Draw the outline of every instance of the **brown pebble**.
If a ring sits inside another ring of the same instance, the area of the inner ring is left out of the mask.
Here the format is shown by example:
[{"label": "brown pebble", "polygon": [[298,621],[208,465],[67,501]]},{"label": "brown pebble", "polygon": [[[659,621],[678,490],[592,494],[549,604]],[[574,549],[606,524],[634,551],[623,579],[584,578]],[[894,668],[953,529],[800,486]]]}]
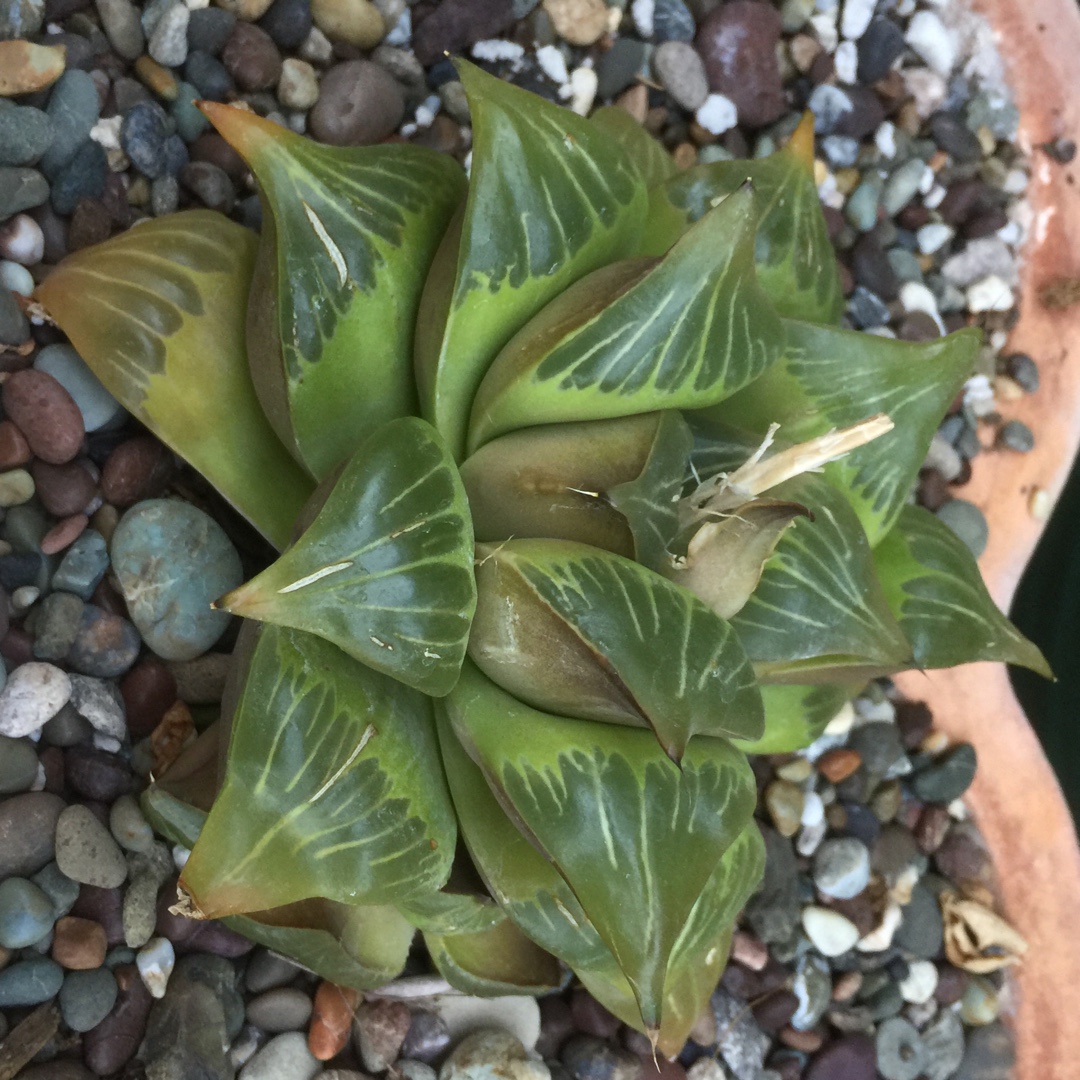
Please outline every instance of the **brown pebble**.
[{"label": "brown pebble", "polygon": [[858,751],[851,748],[842,747],[826,752],[817,762],[817,767],[819,771],[830,783],[837,784],[853,774],[858,769],[862,762],[861,756]]},{"label": "brown pebble", "polygon": [[0,97],[9,97],[38,91],[50,85],[63,73],[65,66],[65,48],[44,46],[17,39],[0,41]]},{"label": "brown pebble", "polygon": [[934,996],[935,1000],[941,1005],[946,1006],[954,1004],[962,998],[968,983],[968,977],[965,972],[947,963],[938,963],[938,981]]},{"label": "brown pebble", "polygon": [[769,956],[767,946],[753,935],[738,929],[733,935],[731,949],[731,959],[737,961],[753,971],[760,971],[768,964]]},{"label": "brown pebble", "polygon": [[928,854],[932,854],[939,849],[951,825],[951,818],[946,808],[942,806],[927,806],[921,813],[914,830],[914,834],[921,850]]},{"label": "brown pebble", "polygon": [[373,62],[365,60],[352,60],[337,65],[327,72],[321,83],[319,100],[309,114],[310,134],[319,141],[334,145],[368,145],[379,142],[397,129],[404,115],[404,99],[399,85],[387,71]]},{"label": "brown pebble", "polygon": [[251,91],[265,90],[275,85],[280,77],[283,61],[280,53],[272,38],[261,28],[251,23],[238,21],[221,54],[222,63],[242,90]]},{"label": "brown pebble", "polygon": [[804,1053],[814,1053],[822,1047],[824,1041],[823,1036],[814,1030],[806,1031],[799,1031],[791,1027],[786,1027],[779,1032],[778,1038],[780,1042],[791,1048]]},{"label": "brown pebble", "polygon": [[69,250],[74,251],[100,243],[109,238],[113,225],[111,214],[100,199],[84,198],[79,200],[73,212],[68,235]]},{"label": "brown pebble", "polygon": [[108,889],[83,883],[71,914],[94,922],[103,927],[109,947],[125,944],[122,918],[123,888]]},{"label": "brown pebble", "polygon": [[104,927],[92,920],[69,915],[59,919],[55,925],[51,954],[53,959],[62,966],[70,970],[90,970],[103,965],[108,946]]},{"label": "brown pebble", "polygon": [[752,1008],[754,1019],[760,1028],[771,1033],[776,1032],[788,1024],[799,1008],[799,998],[791,991],[784,988],[764,996],[754,1003]]},{"label": "brown pebble", "polygon": [[845,1002],[851,1000],[860,989],[863,981],[863,974],[857,970],[841,973],[833,985],[832,994],[832,1000],[839,1002]]},{"label": "brown pebble", "polygon": [[171,456],[165,447],[157,440],[148,436],[139,436],[119,444],[110,454],[106,461],[102,472],[101,485],[102,496],[107,502],[122,509],[147,498],[152,498],[161,492],[168,481],[172,468]]},{"label": "brown pebble", "polygon": [[28,369],[11,374],[3,385],[2,402],[7,416],[21,431],[34,455],[51,464],[59,465],[71,461],[80,451],[85,433],[81,412],[69,393],[53,376],[41,371]]},{"label": "brown pebble", "polygon": [[58,554],[72,544],[87,528],[89,520],[85,514],[76,514],[62,520],[45,534],[41,542],[40,548],[43,554],[48,555]]},{"label": "brown pebble", "polygon": [[2,420],[0,424],[0,472],[23,465],[31,460],[32,454],[29,446],[25,438],[16,426],[9,420]]},{"label": "brown pebble", "polygon": [[112,1010],[98,1026],[82,1036],[83,1061],[97,1076],[110,1076],[119,1072],[136,1053],[143,1038],[153,1000],[134,965],[121,965],[115,969],[119,992],[117,1001]]},{"label": "brown pebble", "polygon": [[179,90],[178,80],[171,70],[159,64],[148,55],[142,55],[135,61],[134,68],[136,75],[146,86],[165,100],[170,101],[176,100]]},{"label": "brown pebble", "polygon": [[327,1061],[339,1054],[348,1043],[359,995],[354,988],[341,986],[324,980],[319,984],[314,997],[313,1012],[308,1035],[308,1046],[313,1056],[319,1061]]},{"label": "brown pebble", "polygon": [[149,735],[161,721],[166,712],[177,700],[177,683],[168,667],[161,661],[155,658],[149,658],[137,664],[121,680],[120,691],[124,701],[128,727],[133,737],[137,739]]},{"label": "brown pebble", "polygon": [[62,465],[52,465],[40,460],[35,460],[30,469],[38,496],[48,513],[61,518],[84,512],[96,495],[97,489],[95,478],[86,466],[85,459],[77,459]]}]

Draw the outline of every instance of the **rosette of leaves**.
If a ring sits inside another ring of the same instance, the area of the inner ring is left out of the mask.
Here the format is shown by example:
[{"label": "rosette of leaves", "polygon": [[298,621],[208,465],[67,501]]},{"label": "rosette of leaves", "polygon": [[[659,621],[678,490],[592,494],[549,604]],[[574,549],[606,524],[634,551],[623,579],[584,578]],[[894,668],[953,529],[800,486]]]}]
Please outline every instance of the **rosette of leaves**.
[{"label": "rosette of leaves", "polygon": [[405,143],[347,150],[316,145],[237,107],[206,103],[204,113],[249,165],[259,185],[264,221],[259,236],[210,211],[188,211],[150,222],[66,260],[42,283],[37,297],[96,373],[136,417],[189,460],[281,553],[218,605],[247,619],[220,719],[143,798],[156,827],[193,849],[180,881],[184,911],[220,918],[332,980],[370,988],[400,972],[417,928],[444,977],[470,993],[545,992],[573,974],[610,1010],[673,1054],[717,982],[738,911],[760,881],[764,856],[747,753],[789,751],[812,741],[852,692],[882,673],[990,658],[1046,669],[1041,656],[994,608],[962,543],[908,497],[934,431],[972,366],[980,341],[975,330],[916,345],[841,329],[839,280],[812,179],[812,129],[803,122],[787,147],[766,160],[703,165],[682,173],[627,115],[605,108],[586,120],[462,63],[475,134],[469,178],[454,160]]}]

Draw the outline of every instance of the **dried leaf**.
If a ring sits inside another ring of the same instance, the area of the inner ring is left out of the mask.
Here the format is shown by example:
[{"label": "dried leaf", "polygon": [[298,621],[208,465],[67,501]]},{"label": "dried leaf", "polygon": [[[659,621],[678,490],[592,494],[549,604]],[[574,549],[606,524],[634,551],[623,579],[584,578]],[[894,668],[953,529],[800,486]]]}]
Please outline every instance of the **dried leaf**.
[{"label": "dried leaf", "polygon": [[961,898],[951,891],[944,891],[940,898],[944,922],[944,940],[946,955],[950,962],[961,969],[978,974],[987,974],[1019,962],[1028,947],[1026,941],[1001,917],[984,905]]}]

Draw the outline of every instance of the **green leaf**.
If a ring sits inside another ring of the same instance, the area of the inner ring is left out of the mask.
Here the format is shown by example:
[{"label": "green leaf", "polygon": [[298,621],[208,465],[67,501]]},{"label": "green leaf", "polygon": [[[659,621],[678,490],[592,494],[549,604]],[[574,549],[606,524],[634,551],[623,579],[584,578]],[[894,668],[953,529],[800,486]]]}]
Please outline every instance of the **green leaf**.
[{"label": "green leaf", "polygon": [[893,617],[876,576],[870,547],[853,509],[842,494],[821,478],[803,476],[771,489],[775,497],[805,505],[814,514],[814,521],[799,520],[782,536],[764,570],[757,588],[732,622],[760,678],[771,681],[808,683],[843,678],[867,678],[910,665],[911,649]]},{"label": "green leaf", "polygon": [[329,643],[303,632],[268,625],[250,630],[242,642],[247,665],[233,720],[224,785],[181,877],[181,885],[205,917],[250,912],[318,896],[346,903],[385,905],[440,888],[450,872],[457,827],[439,766],[429,703],[423,696],[354,661]]},{"label": "green leaf", "polygon": [[678,173],[678,169],[670,153],[654,138],[625,110],[617,106],[601,106],[593,111],[589,118],[590,122],[605,132],[623,147],[638,169],[647,188],[652,188],[670,179]]},{"label": "green leaf", "polygon": [[735,744],[747,754],[775,754],[792,752],[808,746],[821,735],[846,702],[856,695],[862,687],[861,682],[846,684],[825,683],[820,685],[765,685],[761,687],[765,716],[764,734],[758,740],[734,740]]},{"label": "green leaf", "polygon": [[473,449],[503,432],[532,424],[621,416],[661,409],[702,408],[716,404],[759,376],[778,357],[783,346],[783,329],[753,270],[755,215],[752,194],[739,190],[706,215],[658,262],[636,260],[598,272],[568,289],[520,330],[494,360],[476,395],[470,422],[469,445]]},{"label": "green leaf", "polygon": [[246,361],[243,317],[257,243],[253,233],[210,211],[194,210],[149,221],[112,239],[68,256],[38,287],[36,296],[95,374],[124,407],[202,474],[279,549],[287,543],[291,525],[311,491],[311,482],[286,451],[260,409]]},{"label": "green leaf", "polygon": [[437,427],[458,459],[463,454],[467,421],[474,394],[491,360],[521,325],[569,285],[591,271],[630,254],[637,248],[647,201],[637,170],[624,150],[602,130],[572,113],[458,60],[458,70],[470,104],[474,143],[468,199],[462,214],[444,238],[424,292],[417,325],[416,370],[423,415]]},{"label": "green leaf", "polygon": [[910,493],[935,431],[973,366],[981,340],[980,332],[968,329],[927,343],[909,343],[836,328],[785,320],[788,345],[780,361],[750,387],[721,405],[715,415],[761,434],[774,422],[781,424],[780,436],[789,442],[801,442],[856,423],[880,412],[894,420],[895,429],[825,466],[825,474],[850,496],[872,545],[876,545],[897,518]]},{"label": "green leaf", "polygon": [[487,683],[471,669],[464,669],[461,682],[447,701],[455,731],[499,797],[568,884],[632,986],[644,1026],[653,1032],[660,1026],[667,973],[673,952],[696,904],[724,854],[751,820],[756,787],[746,759],[723,739],[693,739],[679,767],[669,760],[648,733],[541,714]]},{"label": "green leaf", "polygon": [[694,438],[682,416],[677,410],[662,413],[646,462],[640,472],[631,479],[612,488],[608,493],[608,501],[628,520],[634,539],[634,556],[637,561],[659,572],[669,565],[673,542],[679,529],[678,504]]},{"label": "green leaf", "polygon": [[556,959],[532,941],[511,921],[505,919],[485,931],[452,935],[424,934],[424,940],[435,966],[451,985],[465,993],[481,996],[495,996],[511,994],[545,994],[560,988],[564,981],[561,967]]},{"label": "green leaf", "polygon": [[485,932],[505,919],[505,915],[494,901],[477,895],[451,893],[445,889],[434,893],[426,894],[398,904],[398,908],[414,926],[425,932],[439,935],[476,934]]},{"label": "green leaf", "polygon": [[648,463],[662,415],[654,413],[610,420],[544,425],[520,429],[488,442],[461,465],[461,476],[467,493],[477,542],[539,537],[574,540],[630,557],[634,555],[634,539],[627,520],[613,505],[609,494],[641,473]]},{"label": "green leaf", "polygon": [[[759,220],[755,246],[758,280],[780,315],[831,324],[839,318],[843,303],[835,256],[813,179],[812,128],[797,132],[791,145],[765,159],[749,161],[726,161],[700,165],[680,173],[650,193],[649,216],[641,253],[661,255],[714,206],[717,200],[732,194],[748,181],[753,189]],[[809,156],[802,144],[809,140]]]},{"label": "green leaf", "polygon": [[874,559],[889,603],[912,646],[915,665],[921,668],[942,668],[982,660],[1006,662],[1026,667],[1050,679],[1054,675],[1038,647],[1023,636],[999,610],[985,588],[979,569],[965,544],[942,522],[920,506],[905,507],[894,527],[876,549]]},{"label": "green leaf", "polygon": [[494,547],[478,546],[478,604],[468,655],[492,680],[524,701],[550,712],[635,727],[651,727],[665,752],[679,761],[693,734],[756,737],[761,729],[760,699],[753,674],[731,626],[691,594],[644,567],[616,555],[574,543],[543,540],[514,540]]},{"label": "green leaf", "polygon": [[417,411],[412,358],[415,321],[427,269],[466,186],[464,174],[452,157],[414,146],[333,147],[321,145],[245,110],[206,101],[200,107],[251,168],[258,182],[263,215],[256,274],[248,309],[248,355],[259,398],[279,437],[316,478],[322,478],[382,422]]},{"label": "green leaf", "polygon": [[[341,985],[365,989],[377,988],[398,975],[403,969],[415,931],[392,907],[346,905],[315,898],[278,908],[221,920],[230,929],[291,959],[325,979]],[[193,848],[208,815],[176,798],[154,783],[141,795],[142,810],[155,830],[169,840]]]},{"label": "green leaf", "polygon": [[404,418],[388,422],[363,443],[346,465],[313,523],[298,541],[269,568],[219,601],[216,606],[247,617],[307,631],[334,643],[352,657],[415,688],[436,696],[447,693],[457,678],[475,605],[472,531],[464,487],[440,436],[421,419]]}]

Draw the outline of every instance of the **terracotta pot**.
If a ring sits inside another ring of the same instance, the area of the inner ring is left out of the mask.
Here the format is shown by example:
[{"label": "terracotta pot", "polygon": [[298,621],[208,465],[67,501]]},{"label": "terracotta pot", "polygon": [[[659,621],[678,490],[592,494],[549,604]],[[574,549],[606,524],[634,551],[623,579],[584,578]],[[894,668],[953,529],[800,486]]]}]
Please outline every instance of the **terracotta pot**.
[{"label": "terracotta pot", "polygon": [[[1038,146],[1053,139],[1080,136],[1080,9],[1075,0],[972,0],[993,25],[1021,113],[1020,142],[1034,166],[1029,196],[1036,215],[1022,269],[1021,320],[1011,335],[1009,349],[1027,351],[1039,364],[1041,383],[1038,393],[1002,408],[1007,417],[1025,421],[1037,435],[1032,453],[992,452],[976,458],[971,482],[959,493],[983,509],[991,529],[988,547],[980,562],[992,596],[1006,610],[1045,523],[1045,507],[1058,498],[1080,444],[1080,305],[1051,311],[1040,302],[1039,293],[1050,281],[1080,277],[1080,159],[1064,165],[1051,160]],[[1075,1027],[1080,1011],[1080,855],[1074,826],[1053,773],[1013,693],[1002,665],[975,664],[945,672],[909,673],[896,680],[907,697],[928,701],[940,726],[954,738],[976,745],[980,769],[968,801],[995,857],[1003,912],[1029,942],[1029,952],[1017,974],[1018,1006],[1012,1020],[1017,1040],[1016,1080],[1074,1080],[1078,1074]],[[1043,503],[1043,514],[1032,513],[1032,501]]]}]

